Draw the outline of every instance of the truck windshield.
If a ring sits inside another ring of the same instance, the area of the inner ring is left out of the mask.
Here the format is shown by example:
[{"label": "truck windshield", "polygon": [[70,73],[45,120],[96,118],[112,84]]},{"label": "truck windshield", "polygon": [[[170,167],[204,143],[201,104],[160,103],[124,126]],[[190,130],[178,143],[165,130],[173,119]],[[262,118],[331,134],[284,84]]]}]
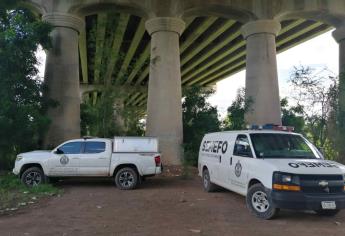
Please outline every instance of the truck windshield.
[{"label": "truck windshield", "polygon": [[306,141],[305,139],[298,135],[290,134],[285,134],[263,133],[257,133],[253,134],[250,134],[255,153],[258,158],[283,158],[312,159],[316,159],[318,158],[313,151],[310,145]]}]

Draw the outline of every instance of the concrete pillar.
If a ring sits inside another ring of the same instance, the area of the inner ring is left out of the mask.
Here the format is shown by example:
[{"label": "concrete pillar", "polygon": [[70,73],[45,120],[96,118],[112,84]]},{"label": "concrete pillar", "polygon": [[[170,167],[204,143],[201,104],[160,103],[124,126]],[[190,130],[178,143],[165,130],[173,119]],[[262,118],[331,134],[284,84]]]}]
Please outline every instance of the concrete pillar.
[{"label": "concrete pillar", "polygon": [[184,29],[186,24],[180,19],[167,17],[159,17],[148,20],[145,25],[147,30],[151,36],[151,56],[148,94],[146,135],[151,136],[155,136],[159,138],[159,146],[163,156],[164,163],[175,165],[181,163],[182,153],[183,129],[182,121],[181,86],[180,60],[179,45],[179,37]]},{"label": "concrete pillar", "polygon": [[246,114],[246,122],[249,124],[263,125],[268,123],[281,125],[281,112],[276,58],[276,47],[275,38],[281,27],[279,22],[272,20],[258,20],[245,24],[242,28],[242,34],[246,41],[246,97],[251,103],[248,111]]},{"label": "concrete pillar", "polygon": [[338,28],[332,33],[335,40],[338,42],[339,46],[339,82],[338,86],[339,86],[338,102],[337,121],[338,139],[339,145],[338,143],[339,149],[339,160],[337,160],[345,164],[345,149],[343,148],[342,148],[345,140],[344,136],[345,126],[345,25],[344,27],[340,27]]},{"label": "concrete pillar", "polygon": [[47,90],[45,96],[56,101],[59,106],[48,109],[48,115],[51,119],[51,123],[47,132],[44,142],[45,147],[55,146],[66,140],[80,137],[80,104],[79,81],[79,65],[78,42],[78,34],[84,25],[84,20],[72,15],[59,13],[51,13],[43,16],[43,20],[53,25],[54,27],[51,33],[52,44],[52,48],[48,50],[47,55],[44,80]]}]

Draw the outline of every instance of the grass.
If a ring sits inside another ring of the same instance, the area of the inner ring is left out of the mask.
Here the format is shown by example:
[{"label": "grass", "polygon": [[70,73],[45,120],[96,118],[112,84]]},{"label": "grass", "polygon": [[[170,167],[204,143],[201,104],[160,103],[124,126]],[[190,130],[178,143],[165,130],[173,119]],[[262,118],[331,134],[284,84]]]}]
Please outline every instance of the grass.
[{"label": "grass", "polygon": [[8,211],[12,211],[17,209],[20,207],[28,205],[37,202],[39,198],[57,195],[62,193],[62,190],[59,189],[50,184],[43,184],[33,188],[29,188],[22,184],[18,177],[12,174],[2,174],[0,177],[0,214]]}]

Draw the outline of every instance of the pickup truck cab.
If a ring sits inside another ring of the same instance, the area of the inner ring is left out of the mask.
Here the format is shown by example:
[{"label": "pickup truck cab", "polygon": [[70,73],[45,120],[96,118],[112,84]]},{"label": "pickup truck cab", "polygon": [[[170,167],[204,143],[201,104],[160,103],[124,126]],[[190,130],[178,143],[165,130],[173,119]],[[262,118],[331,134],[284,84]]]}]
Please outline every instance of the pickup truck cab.
[{"label": "pickup truck cab", "polygon": [[19,176],[24,184],[31,186],[38,185],[47,181],[47,180],[62,177],[113,177],[117,187],[124,190],[133,189],[140,183],[143,178],[160,174],[162,170],[161,156],[158,152],[158,141],[156,138],[142,137],[115,137],[114,139],[92,138],[77,139],[66,141],[51,151],[35,151],[19,154],[16,159],[13,173]]},{"label": "pickup truck cab", "polygon": [[230,131],[206,134],[202,141],[199,154],[198,165],[199,174],[202,178],[205,191],[210,192],[214,190],[217,185],[247,197],[246,202],[248,208],[255,216],[265,219],[271,219],[278,213],[280,208],[287,209],[312,210],[321,215],[335,215],[341,209],[345,208],[345,197],[344,180],[345,166],[333,161],[325,160],[316,147],[300,134],[291,132],[272,130],[242,130],[238,131]]}]

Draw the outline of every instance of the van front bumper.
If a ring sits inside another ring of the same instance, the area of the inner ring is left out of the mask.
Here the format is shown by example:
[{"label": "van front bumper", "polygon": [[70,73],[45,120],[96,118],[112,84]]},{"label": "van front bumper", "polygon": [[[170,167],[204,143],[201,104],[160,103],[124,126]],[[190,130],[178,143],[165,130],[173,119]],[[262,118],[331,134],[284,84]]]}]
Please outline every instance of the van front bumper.
[{"label": "van front bumper", "polygon": [[341,193],[333,194],[307,194],[302,192],[298,192],[278,191],[273,190],[271,193],[271,197],[273,204],[276,208],[288,209],[311,210],[321,210],[322,208],[321,202],[328,201],[334,201],[336,205],[336,209],[341,209],[345,208],[345,192]]}]

